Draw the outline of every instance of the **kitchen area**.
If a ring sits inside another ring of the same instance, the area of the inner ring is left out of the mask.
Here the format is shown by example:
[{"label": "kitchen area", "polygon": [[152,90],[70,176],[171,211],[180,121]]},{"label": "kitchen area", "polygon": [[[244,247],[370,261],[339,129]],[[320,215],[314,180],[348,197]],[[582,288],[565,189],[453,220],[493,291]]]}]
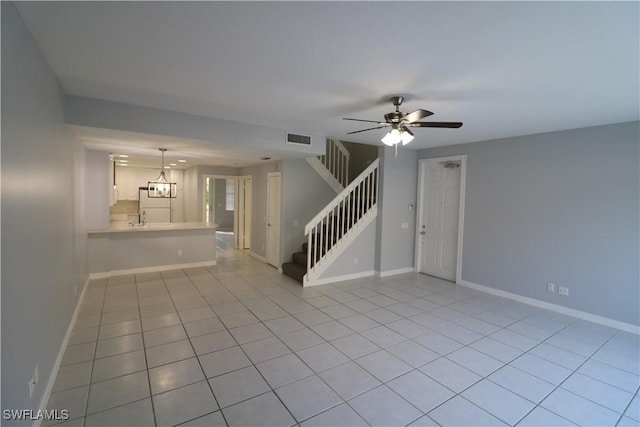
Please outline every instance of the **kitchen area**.
[{"label": "kitchen area", "polygon": [[93,277],[108,277],[113,275],[137,273],[170,269],[208,266],[216,264],[216,224],[200,222],[185,222],[184,168],[164,168],[164,153],[161,167],[132,166],[125,156],[94,150],[86,150],[85,154],[88,167],[85,172],[85,200],[89,241],[89,269]]},{"label": "kitchen area", "polygon": [[114,158],[114,196],[115,201],[109,210],[109,217],[111,225],[127,225],[141,223],[178,223],[183,222],[184,200],[183,176],[185,172],[181,169],[169,169],[166,173],[166,178],[172,183],[176,183],[176,198],[156,198],[148,196],[148,183],[158,178],[159,168],[133,167],[127,165]]}]

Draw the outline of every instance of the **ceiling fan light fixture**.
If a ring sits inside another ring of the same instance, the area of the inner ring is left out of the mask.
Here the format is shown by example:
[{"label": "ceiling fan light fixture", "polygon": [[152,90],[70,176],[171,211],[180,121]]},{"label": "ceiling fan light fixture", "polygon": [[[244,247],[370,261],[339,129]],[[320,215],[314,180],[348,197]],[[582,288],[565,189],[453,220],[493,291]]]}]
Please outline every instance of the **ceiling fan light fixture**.
[{"label": "ceiling fan light fixture", "polygon": [[411,142],[414,138],[414,136],[408,132],[407,131],[403,131],[401,135],[402,146],[406,145]]},{"label": "ceiling fan light fixture", "polygon": [[401,131],[395,127],[387,133],[381,140],[385,145],[392,146],[402,143],[403,146],[411,142],[415,138],[412,134],[406,131]]},{"label": "ceiling fan light fixture", "polygon": [[390,100],[395,107],[395,111],[388,113],[384,115],[385,122],[351,118],[342,118],[346,120],[372,123],[376,123],[378,126],[346,133],[352,134],[389,127],[392,129],[380,140],[387,146],[396,146],[400,143],[405,146],[414,139],[414,135],[409,129],[409,127],[418,128],[460,128],[463,122],[424,122],[418,121],[435,113],[424,109],[418,109],[406,114],[398,110],[404,99],[402,96],[394,96]]},{"label": "ceiling fan light fixture", "polygon": [[399,130],[395,128],[391,130],[380,140],[386,145],[391,146],[392,146],[397,144],[401,142],[402,140],[401,134]]}]

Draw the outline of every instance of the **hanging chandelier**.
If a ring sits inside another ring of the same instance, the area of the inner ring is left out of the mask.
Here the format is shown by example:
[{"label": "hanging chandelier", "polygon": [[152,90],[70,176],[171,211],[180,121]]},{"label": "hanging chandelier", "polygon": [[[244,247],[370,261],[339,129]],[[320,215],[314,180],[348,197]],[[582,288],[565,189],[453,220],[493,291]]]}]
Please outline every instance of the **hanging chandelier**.
[{"label": "hanging chandelier", "polygon": [[175,183],[169,182],[165,175],[164,160],[164,153],[168,150],[164,148],[158,148],[162,153],[162,165],[160,173],[158,177],[153,181],[148,181],[148,198],[177,198],[177,184]]}]

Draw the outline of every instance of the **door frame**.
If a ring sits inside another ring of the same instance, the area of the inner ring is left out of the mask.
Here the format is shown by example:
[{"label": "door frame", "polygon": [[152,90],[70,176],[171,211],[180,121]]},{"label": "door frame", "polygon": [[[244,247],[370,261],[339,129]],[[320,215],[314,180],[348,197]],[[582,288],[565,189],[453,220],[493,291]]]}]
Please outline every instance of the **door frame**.
[{"label": "door frame", "polygon": [[419,226],[425,206],[424,187],[423,189],[424,168],[431,163],[437,163],[445,161],[460,161],[460,188],[459,201],[458,224],[457,252],[456,257],[455,283],[460,285],[461,279],[462,256],[465,203],[466,171],[467,161],[467,154],[450,156],[421,159],[419,160],[418,171],[418,208],[416,211],[416,225],[414,271],[420,272],[422,253],[420,242]]},{"label": "door frame", "polygon": [[280,178],[280,199],[278,202],[280,215],[278,227],[279,233],[277,237],[278,241],[277,246],[277,255],[276,253],[277,263],[276,267],[280,273],[282,269],[281,262],[281,250],[282,252],[281,243],[282,217],[282,172],[267,172],[267,186],[266,209],[267,213],[266,218],[267,219],[266,223],[265,258],[268,265],[273,265],[269,263],[269,246],[270,242],[269,235],[269,228],[268,224],[270,219],[269,216],[269,206],[271,194],[270,187],[270,178],[277,176]]},{"label": "door frame", "polygon": [[[235,194],[236,194],[234,218],[234,231],[236,231],[234,235],[235,243],[235,247],[242,250],[246,249],[251,250],[251,237],[252,199],[248,202],[249,207],[247,210],[246,195],[245,197],[246,188],[240,184],[249,180],[250,196],[252,195],[252,175],[244,175],[242,176],[238,176],[235,182]],[[248,213],[249,231],[248,234],[246,224],[247,215]],[[249,240],[249,247],[245,248],[244,240]],[[245,219],[244,223],[242,225],[240,220],[241,216]]]},{"label": "door frame", "polygon": [[234,219],[233,223],[234,241],[234,249],[238,249],[239,242],[238,239],[238,217],[239,213],[238,210],[240,206],[238,196],[237,198],[239,183],[239,179],[251,179],[252,175],[243,175],[241,176],[235,175],[204,174],[202,174],[201,189],[202,189],[200,196],[201,204],[201,214],[202,222],[207,222],[206,213],[206,182],[207,178],[215,180],[218,179],[226,179],[224,180],[233,179],[234,181],[234,191],[236,196],[234,202]]}]

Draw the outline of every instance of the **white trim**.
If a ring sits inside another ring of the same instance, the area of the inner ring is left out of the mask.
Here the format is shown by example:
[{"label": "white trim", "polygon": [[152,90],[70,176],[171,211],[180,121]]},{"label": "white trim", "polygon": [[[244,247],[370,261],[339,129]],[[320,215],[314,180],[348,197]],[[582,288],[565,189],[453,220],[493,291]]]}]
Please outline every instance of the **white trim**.
[{"label": "white trim", "polygon": [[[281,254],[282,252],[282,246],[283,214],[283,195],[282,197],[283,186],[282,171],[267,172],[267,192],[266,196],[267,209],[266,216],[267,218],[265,230],[266,235],[265,241],[266,245],[265,250],[265,254],[267,259],[266,263],[275,267],[281,270],[282,260]],[[270,187],[270,179],[273,177],[279,177],[280,181],[279,200],[278,199],[279,209],[278,214],[279,218],[277,242],[277,252],[276,257],[278,266],[269,263],[268,260],[270,239],[269,238],[269,224],[271,220],[269,217],[270,213],[269,208],[271,194]]]},{"label": "white trim", "polygon": [[398,269],[382,271],[377,271],[376,274],[377,277],[386,277],[396,275],[403,274],[411,272],[415,272],[415,268],[413,267],[407,267]]},{"label": "white trim", "polygon": [[[237,184],[239,179],[252,176],[250,175],[237,176],[231,175],[226,175],[210,174],[204,173],[201,175],[202,181],[202,191],[200,195],[200,201],[202,202],[201,217],[203,223],[207,223],[206,212],[206,178],[219,179],[234,179],[236,183],[236,195],[237,193]],[[234,212],[234,232],[237,236],[235,216]],[[236,198],[234,207],[237,212],[237,196]]]},{"label": "white trim", "polygon": [[464,280],[460,280],[460,285],[474,289],[494,295],[510,299],[533,306],[549,310],[606,326],[618,329],[635,334],[640,334],[640,326],[635,325],[619,321],[566,307],[513,293],[478,284]]},{"label": "white trim", "polygon": [[371,277],[375,275],[375,271],[371,270],[370,271],[366,271],[355,273],[338,276],[327,278],[319,279],[311,281],[306,281],[306,275],[304,279],[305,281],[302,287],[309,287],[314,286],[343,281],[350,280],[367,277]]},{"label": "white trim", "polygon": [[266,257],[264,257],[252,251],[250,251],[249,254],[252,258],[253,257],[262,262],[267,263],[267,261]]},{"label": "white trim", "polygon": [[90,273],[89,279],[107,278],[115,276],[130,274],[136,274],[182,269],[192,268],[213,266],[217,264],[216,259],[211,261],[208,261],[189,263],[156,266],[118,270],[114,270],[106,272]]},{"label": "white trim", "polygon": [[[419,160],[418,171],[418,208],[416,211],[416,226],[419,227],[421,214],[424,208],[423,191],[422,185],[423,179],[423,165],[427,163],[433,163],[443,161],[460,161],[460,184],[458,226],[458,235],[456,265],[456,273],[455,282],[459,284],[461,277],[464,222],[466,181],[467,154],[460,155],[441,157],[422,159]],[[419,229],[417,228],[415,240],[415,256],[414,263],[416,272],[420,272],[421,249],[420,240]]]},{"label": "white trim", "polygon": [[309,164],[320,176],[337,194],[341,192],[344,188],[340,183],[330,172],[322,163],[317,157],[309,157],[305,159]]},{"label": "white trim", "polygon": [[[74,329],[75,324],[80,311],[81,304],[91,277],[87,277],[82,290],[81,294],[76,303],[76,306],[62,343],[50,374],[38,408],[43,411],[46,409],[53,387],[55,383],[60,366],[69,341]],[[41,425],[42,419],[40,418],[34,422],[33,426],[38,427]]]}]

